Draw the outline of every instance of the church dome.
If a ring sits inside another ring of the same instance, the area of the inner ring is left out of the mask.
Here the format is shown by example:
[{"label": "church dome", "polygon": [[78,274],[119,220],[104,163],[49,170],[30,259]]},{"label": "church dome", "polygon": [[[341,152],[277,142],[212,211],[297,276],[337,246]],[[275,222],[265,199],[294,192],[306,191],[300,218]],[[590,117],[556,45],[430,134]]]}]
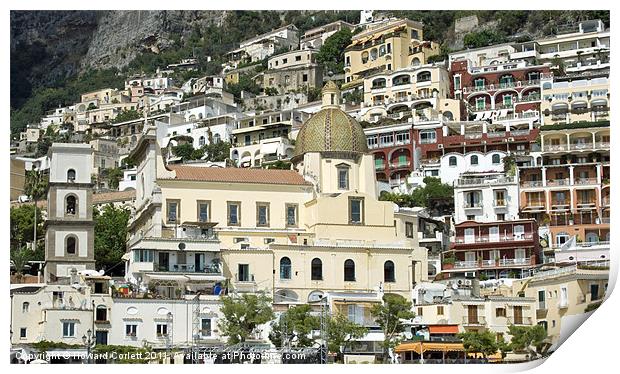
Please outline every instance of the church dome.
[{"label": "church dome", "polygon": [[363,154],[368,152],[367,141],[363,130],[361,126],[357,121],[340,109],[340,93],[337,86],[330,80],[324,87],[322,91],[322,98],[323,104],[321,110],[312,116],[301,128],[297,136],[293,160],[298,159],[308,152],[342,152]]}]

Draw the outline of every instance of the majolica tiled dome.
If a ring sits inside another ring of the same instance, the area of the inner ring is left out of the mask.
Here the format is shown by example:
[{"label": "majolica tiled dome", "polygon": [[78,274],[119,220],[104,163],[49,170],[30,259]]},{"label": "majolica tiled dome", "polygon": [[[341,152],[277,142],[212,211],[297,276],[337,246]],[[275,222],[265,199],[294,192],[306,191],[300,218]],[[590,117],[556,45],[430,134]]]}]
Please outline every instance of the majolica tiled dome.
[{"label": "majolica tiled dome", "polygon": [[311,117],[301,128],[297,136],[295,149],[293,158],[297,159],[304,154],[308,152],[333,152],[366,153],[368,152],[366,137],[362,128],[358,122],[340,109],[339,104],[340,93],[336,85],[331,81],[324,86],[322,91],[323,101],[322,109]]}]

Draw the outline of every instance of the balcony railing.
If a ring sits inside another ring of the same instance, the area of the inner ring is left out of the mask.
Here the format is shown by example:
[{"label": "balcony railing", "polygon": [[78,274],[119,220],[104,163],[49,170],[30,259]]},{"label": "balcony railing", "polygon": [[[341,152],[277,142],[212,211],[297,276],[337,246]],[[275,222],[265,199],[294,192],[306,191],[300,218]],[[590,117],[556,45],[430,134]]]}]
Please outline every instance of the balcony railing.
[{"label": "balcony railing", "polygon": [[510,136],[526,136],[530,134],[530,130],[528,129],[525,129],[521,130],[514,130],[510,131]]},{"label": "balcony railing", "polygon": [[482,208],[483,205],[482,202],[476,202],[472,203],[470,202],[466,202],[463,204],[463,208],[466,209],[477,209]]},{"label": "balcony railing", "polygon": [[170,265],[166,266],[155,263],[153,268],[163,272],[170,272],[189,273],[212,274],[221,274],[222,272],[220,266],[216,264],[211,264],[205,265],[201,267],[196,267],[195,264],[178,264]]},{"label": "balcony railing", "polygon": [[506,200],[495,200],[493,205],[497,208],[503,207],[507,207],[508,205]]},{"label": "balcony railing", "polygon": [[407,167],[408,167],[412,164],[408,161],[406,162],[402,162],[394,163],[390,164],[390,168],[393,169]]},{"label": "balcony railing", "polygon": [[529,207],[545,207],[545,201],[539,200],[531,200],[526,202],[526,206]]},{"label": "balcony railing", "polygon": [[532,188],[538,187],[542,187],[543,185],[543,181],[541,180],[538,180],[534,181],[522,181],[521,183],[521,187]]},{"label": "balcony railing", "polygon": [[454,268],[457,269],[468,269],[477,268],[479,264],[478,265],[478,261],[456,261],[454,264]]},{"label": "balcony railing", "polygon": [[566,179],[559,179],[551,180],[547,181],[547,186],[569,186],[570,184],[570,179],[568,178],[564,178]]},{"label": "balcony railing", "polygon": [[569,150],[569,145],[565,144],[558,144],[554,145],[548,144],[544,144],[543,147],[544,150],[549,151],[562,151]]},{"label": "balcony railing", "polygon": [[610,143],[608,142],[597,142],[596,144],[596,148],[610,148]]},{"label": "balcony railing", "polygon": [[578,185],[588,185],[597,184],[597,179],[595,178],[576,178],[575,180],[575,184]]},{"label": "balcony railing", "polygon": [[540,80],[531,80],[529,81],[517,81],[511,82],[497,83],[485,85],[480,85],[465,87],[463,87],[463,93],[468,94],[476,92],[493,91],[501,89],[514,88],[526,87],[531,86],[536,86],[540,84]]},{"label": "balcony railing", "polygon": [[512,316],[514,317],[509,317],[509,321],[511,324],[518,325],[532,325],[532,318],[530,317],[516,317]]},{"label": "balcony railing", "polygon": [[487,178],[459,178],[457,181],[457,186],[464,186],[485,185],[503,184],[515,182],[514,177],[510,177]]},{"label": "balcony railing", "polygon": [[462,325],[467,326],[479,326],[486,325],[486,320],[484,316],[478,316],[470,315],[468,316],[464,316]]}]

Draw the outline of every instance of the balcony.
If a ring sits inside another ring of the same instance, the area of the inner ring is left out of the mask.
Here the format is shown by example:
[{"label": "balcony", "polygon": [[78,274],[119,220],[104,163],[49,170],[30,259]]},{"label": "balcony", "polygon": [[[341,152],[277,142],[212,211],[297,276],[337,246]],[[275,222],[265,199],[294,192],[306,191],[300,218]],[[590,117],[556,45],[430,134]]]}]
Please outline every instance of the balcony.
[{"label": "balcony", "polygon": [[521,130],[514,130],[510,131],[510,136],[516,137],[519,136],[526,136],[530,135],[530,130],[528,129],[525,129]]},{"label": "balcony", "polygon": [[498,263],[500,267],[501,266],[512,266],[517,265],[515,266],[526,265],[530,265],[532,261],[531,260],[530,258],[515,258],[513,259],[500,259]]},{"label": "balcony", "polygon": [[608,142],[597,142],[596,144],[596,148],[601,149],[609,149],[610,147],[610,143]]},{"label": "balcony", "polygon": [[538,86],[541,82],[538,80],[530,80],[528,81],[519,81],[511,82],[497,83],[485,85],[479,85],[467,87],[463,87],[463,93],[467,95],[472,93],[481,92],[501,90],[501,89],[520,88],[534,86]]},{"label": "balcony", "polygon": [[524,326],[522,325],[528,326],[533,324],[532,322],[532,318],[530,317],[515,317],[513,316],[508,318],[510,324]]},{"label": "balcony", "polygon": [[463,204],[463,208],[466,209],[481,209],[483,206],[482,202],[476,202],[472,203],[470,202],[466,202]]},{"label": "balcony", "polygon": [[594,185],[598,184],[596,178],[579,178],[575,179],[575,185]]},{"label": "balcony", "polygon": [[543,186],[543,181],[541,180],[536,180],[534,181],[522,181],[521,183],[521,187],[528,188],[544,187]]},{"label": "balcony", "polygon": [[545,151],[565,151],[569,150],[569,145],[567,144],[554,144],[556,145],[548,144],[544,144],[542,148],[544,152]]},{"label": "balcony", "polygon": [[463,319],[462,325],[465,326],[482,326],[486,325],[486,318],[482,316],[470,315],[468,316],[464,316]]},{"label": "balcony", "polygon": [[497,208],[506,208],[508,205],[506,200],[495,200],[493,204],[494,207]]},{"label": "balcony", "polygon": [[205,265],[201,267],[196,267],[195,264],[175,264],[166,266],[155,263],[154,268],[161,272],[182,273],[196,273],[210,275],[221,275],[222,273],[221,269],[219,264],[213,264]]},{"label": "balcony", "polygon": [[474,269],[479,267],[479,265],[478,261],[456,261],[454,264],[454,268],[457,269]]},{"label": "balcony", "polygon": [[390,165],[390,169],[392,169],[407,168],[411,166],[411,162],[407,161],[408,162],[403,162],[391,163]]},{"label": "balcony", "polygon": [[512,183],[515,181],[514,177],[504,177],[482,178],[458,178],[456,185],[459,186],[469,186],[488,185],[492,185]]},{"label": "balcony", "polygon": [[570,186],[570,179],[568,178],[564,178],[566,179],[560,179],[548,180],[547,182],[547,186]]}]

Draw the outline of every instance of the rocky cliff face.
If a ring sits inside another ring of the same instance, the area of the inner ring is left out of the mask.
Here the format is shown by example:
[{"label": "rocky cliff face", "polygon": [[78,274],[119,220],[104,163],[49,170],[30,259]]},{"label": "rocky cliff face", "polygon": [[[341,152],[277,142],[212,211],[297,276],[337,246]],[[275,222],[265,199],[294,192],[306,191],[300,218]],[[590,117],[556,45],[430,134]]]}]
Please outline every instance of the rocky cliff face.
[{"label": "rocky cliff face", "polygon": [[55,80],[78,74],[90,68],[121,68],[126,65],[139,53],[146,50],[157,51],[172,46],[172,34],[187,35],[196,27],[206,26],[210,24],[222,25],[227,11],[162,11],[11,11],[11,74],[12,106],[19,105],[19,100],[30,95],[33,88],[44,86],[52,86]]},{"label": "rocky cliff face", "polygon": [[139,53],[145,51],[152,51],[156,53],[173,45],[172,34],[187,35],[196,27],[204,27],[211,24],[220,26],[223,22],[227,11],[163,11],[112,11],[106,12],[100,17],[87,51],[81,60],[81,68],[103,68],[114,67],[121,68],[128,64]]}]

